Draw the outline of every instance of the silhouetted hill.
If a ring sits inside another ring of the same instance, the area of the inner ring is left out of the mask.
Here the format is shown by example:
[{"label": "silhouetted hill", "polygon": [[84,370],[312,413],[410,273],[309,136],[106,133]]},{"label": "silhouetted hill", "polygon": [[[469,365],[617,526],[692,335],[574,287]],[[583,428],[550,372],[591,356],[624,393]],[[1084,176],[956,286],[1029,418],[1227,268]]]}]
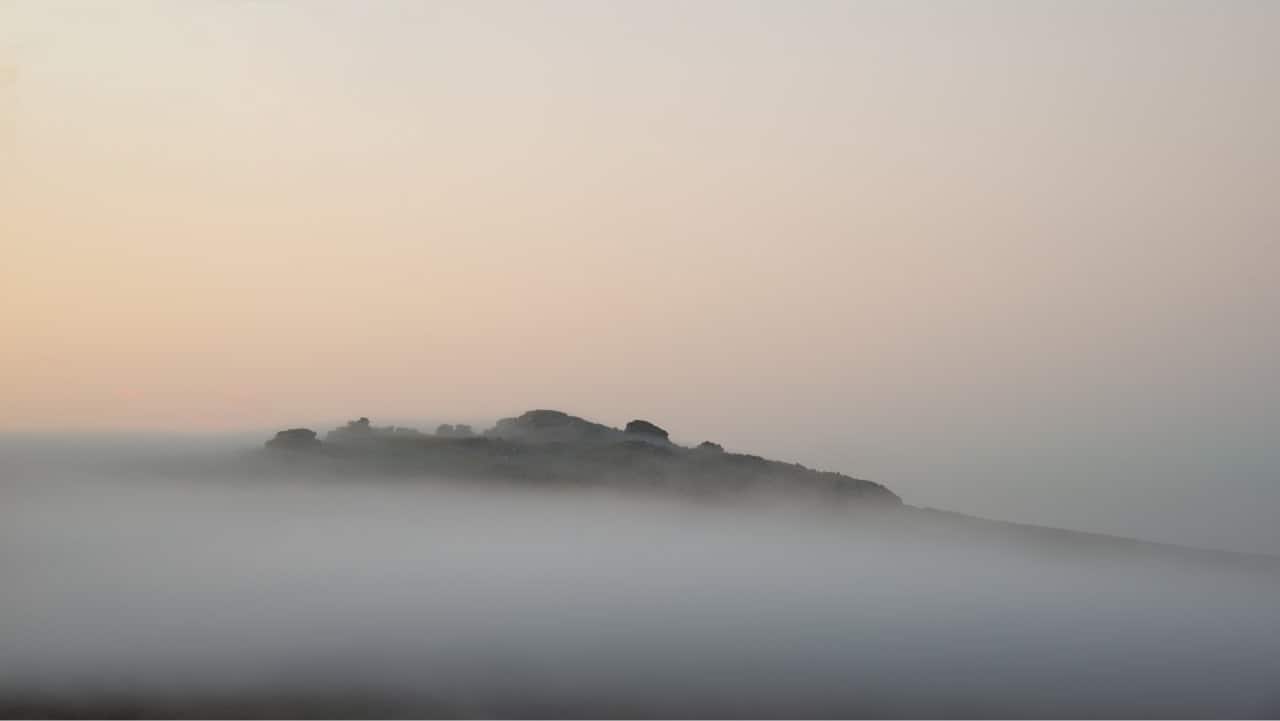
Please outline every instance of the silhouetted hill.
[{"label": "silhouetted hill", "polygon": [[[852,504],[898,511],[884,517],[884,531],[946,546],[976,541],[1039,553],[1088,558],[1141,557],[1224,566],[1238,566],[1280,572],[1280,557],[1198,549],[1111,536],[985,519],[947,511],[905,505],[895,493],[879,483],[747,454],[726,452],[719,444],[706,440],[691,448],[671,442],[665,430],[647,420],[632,420],[623,430],[554,410],[539,409],[501,420],[480,435],[468,435],[470,427],[444,424],[433,435],[402,427],[376,427],[363,417],[327,433],[323,442],[305,427],[283,430],[266,443],[265,457],[274,469],[282,464],[308,476],[322,470],[326,476],[346,477],[372,473],[395,478],[432,478],[469,482],[503,481],[534,487],[602,487],[659,492],[697,498],[791,498],[815,500],[829,506]],[[861,522],[876,525],[875,519],[863,518]]]},{"label": "silhouetted hill", "polygon": [[818,495],[827,500],[852,500],[900,505],[899,497],[878,483],[750,455],[724,452],[718,444],[705,442],[692,449],[670,442],[667,431],[648,421],[636,419],[621,430],[555,410],[541,409],[499,421],[480,436],[457,432],[457,426],[442,425],[434,436],[405,428],[374,426],[364,417],[329,432],[322,443],[310,429],[288,429],[265,444],[272,457],[325,459],[355,469],[450,479],[501,480],[529,483],[591,485],[663,490],[698,496],[754,493]]}]

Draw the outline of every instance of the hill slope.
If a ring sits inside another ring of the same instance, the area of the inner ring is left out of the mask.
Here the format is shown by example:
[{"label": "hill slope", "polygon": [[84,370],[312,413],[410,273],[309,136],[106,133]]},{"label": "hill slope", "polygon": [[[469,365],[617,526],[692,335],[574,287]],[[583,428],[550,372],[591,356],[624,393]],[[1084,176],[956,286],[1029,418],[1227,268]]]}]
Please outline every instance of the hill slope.
[{"label": "hill slope", "polygon": [[663,429],[646,421],[634,420],[622,430],[558,411],[533,410],[516,417],[503,419],[482,435],[459,433],[454,425],[443,435],[422,433],[412,429],[372,426],[365,417],[328,433],[322,442],[311,429],[298,428],[282,431],[266,443],[267,456],[277,460],[321,459],[347,469],[460,480],[489,480],[667,490],[702,497],[757,493],[817,496],[826,501],[901,505],[901,499],[879,483],[751,455],[725,452],[715,443],[705,443],[693,448],[672,443]]}]

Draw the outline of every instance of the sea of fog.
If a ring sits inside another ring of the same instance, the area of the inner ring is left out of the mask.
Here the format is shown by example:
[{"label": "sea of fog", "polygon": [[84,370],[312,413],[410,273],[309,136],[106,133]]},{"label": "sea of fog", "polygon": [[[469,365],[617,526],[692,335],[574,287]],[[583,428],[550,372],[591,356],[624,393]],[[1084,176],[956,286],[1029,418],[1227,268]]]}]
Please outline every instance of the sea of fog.
[{"label": "sea of fog", "polygon": [[252,478],[218,472],[217,449],[49,442],[30,447],[9,439],[0,454],[0,714],[499,716],[1254,717],[1280,715],[1280,575],[1264,566],[1171,562],[1134,555],[1055,553],[1018,544],[926,533],[888,513],[854,513],[787,504],[694,503],[642,495],[357,478]]}]

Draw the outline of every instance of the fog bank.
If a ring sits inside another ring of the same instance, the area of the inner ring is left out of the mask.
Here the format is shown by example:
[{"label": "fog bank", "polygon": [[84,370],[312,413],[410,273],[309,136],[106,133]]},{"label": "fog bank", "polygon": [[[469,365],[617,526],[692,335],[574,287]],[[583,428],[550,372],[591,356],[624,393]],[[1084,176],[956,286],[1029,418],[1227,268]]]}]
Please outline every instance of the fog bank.
[{"label": "fog bank", "polygon": [[161,473],[125,452],[95,469],[92,453],[66,446],[56,453],[7,454],[0,486],[0,711],[28,704],[80,703],[102,715],[105,703],[175,715],[274,713],[487,716],[869,716],[1208,717],[1269,716],[1280,712],[1279,574],[1265,564],[1241,566],[995,541],[984,535],[927,529],[892,512],[825,511],[807,506],[677,502],[654,496],[353,478],[321,481],[220,476],[207,461],[223,451],[194,453],[190,474]]}]

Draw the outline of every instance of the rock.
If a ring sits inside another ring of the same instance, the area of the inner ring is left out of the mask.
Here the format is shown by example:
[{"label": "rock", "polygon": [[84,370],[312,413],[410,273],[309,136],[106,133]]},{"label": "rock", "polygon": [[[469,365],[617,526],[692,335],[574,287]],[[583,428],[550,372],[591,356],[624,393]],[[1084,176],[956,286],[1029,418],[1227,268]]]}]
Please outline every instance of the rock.
[{"label": "rock", "polygon": [[306,428],[293,428],[278,432],[275,437],[265,443],[266,448],[281,450],[302,450],[320,447],[320,442],[317,438],[316,432]]},{"label": "rock", "polygon": [[355,445],[368,445],[394,439],[401,439],[421,437],[422,433],[416,429],[407,427],[387,426],[378,427],[372,426],[370,420],[366,417],[361,417],[356,420],[349,421],[345,425],[328,432],[325,437],[325,441],[338,444]]},{"label": "rock", "polygon": [[850,500],[901,505],[901,498],[877,483],[750,455],[726,452],[720,445],[709,441],[690,449],[671,443],[665,430],[640,418],[627,424],[625,431],[554,410],[536,410],[500,421],[481,437],[463,438],[471,430],[465,425],[444,424],[437,430],[440,440],[423,442],[414,429],[372,426],[366,417],[352,421],[330,433],[321,445],[313,431],[301,427],[282,431],[266,444],[271,449],[315,449],[316,456],[336,458],[351,464],[366,463],[369,471],[450,479],[474,479],[545,483],[561,483],[668,490],[705,498],[759,490],[794,496],[808,494],[827,500]]},{"label": "rock", "polygon": [[348,421],[345,425],[328,432],[325,437],[325,441],[334,441],[354,439],[368,436],[371,432],[371,427],[370,420],[366,417],[361,417],[356,420]]},{"label": "rock", "polygon": [[612,440],[621,434],[615,429],[555,410],[538,409],[529,411],[517,417],[500,419],[493,428],[486,432],[487,436],[532,443],[569,443]]},{"label": "rock", "polygon": [[669,435],[667,431],[648,421],[636,419],[629,422],[625,427],[625,432],[629,434],[635,434],[656,437],[665,440],[669,440]]}]

